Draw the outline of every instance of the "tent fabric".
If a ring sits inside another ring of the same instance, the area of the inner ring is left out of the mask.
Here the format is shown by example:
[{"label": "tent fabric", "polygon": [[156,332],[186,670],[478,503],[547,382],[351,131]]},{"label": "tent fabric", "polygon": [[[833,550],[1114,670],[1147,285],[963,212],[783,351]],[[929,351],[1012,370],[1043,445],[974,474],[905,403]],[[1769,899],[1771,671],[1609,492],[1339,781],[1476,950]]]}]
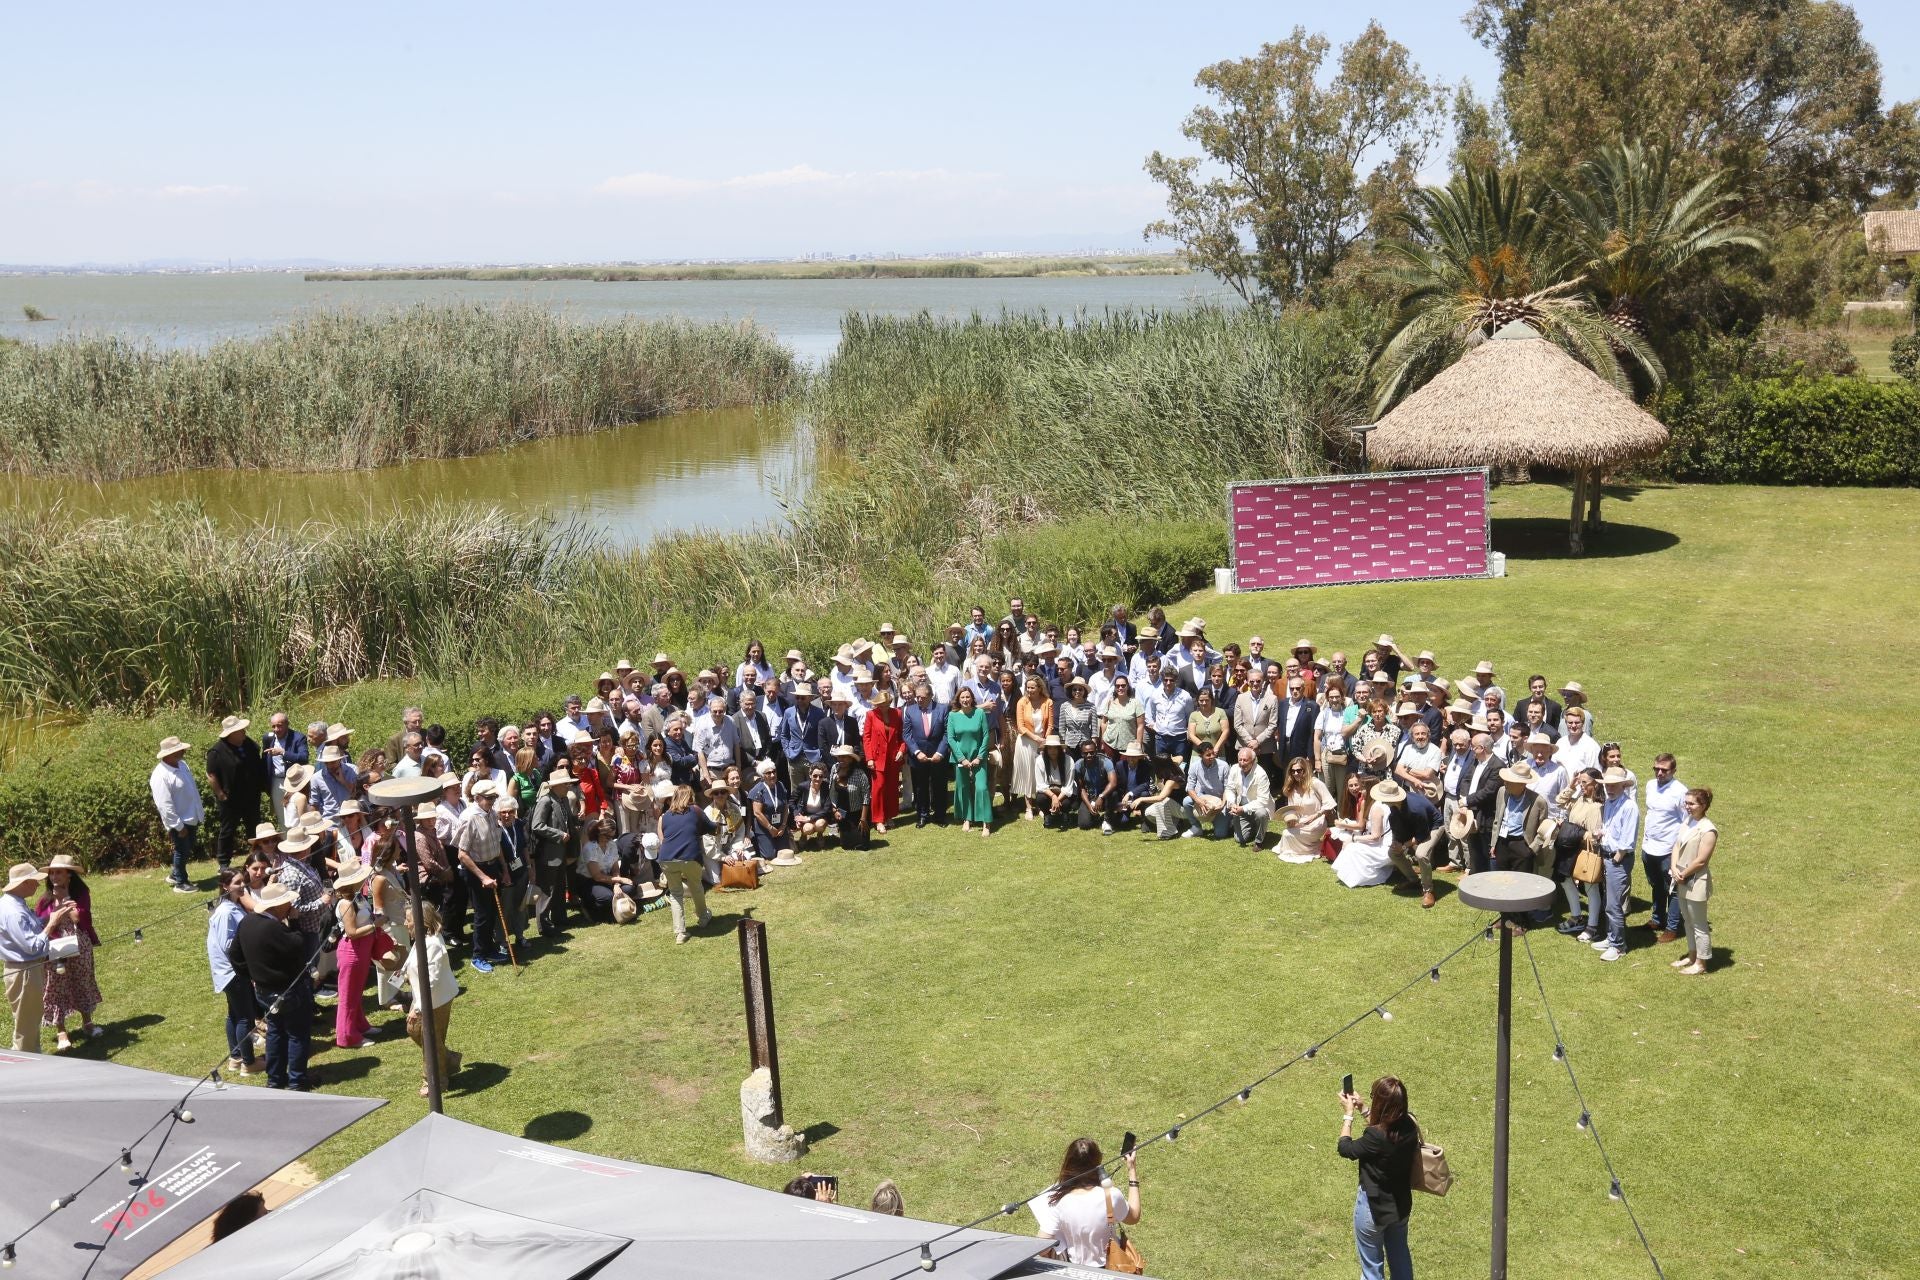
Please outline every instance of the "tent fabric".
[{"label": "tent fabric", "polygon": [[577,1280],[628,1245],[626,1239],[543,1222],[421,1190],[292,1273],[286,1280],[458,1280],[498,1268],[527,1280]]},{"label": "tent fabric", "polygon": [[[0,1167],[7,1170],[6,1193],[0,1200],[0,1241],[11,1240],[47,1213],[54,1199],[73,1193],[106,1165],[108,1172],[17,1245],[17,1274],[54,1280],[88,1274],[88,1280],[117,1280],[239,1194],[385,1103],[379,1099],[288,1092],[219,1083],[203,1084],[185,1104],[193,1123],[162,1123],[132,1148],[133,1173],[118,1168],[120,1153],[195,1087],[192,1079],[84,1058],[0,1052]],[[137,1183],[151,1162],[150,1182]]]},{"label": "tent fabric", "polygon": [[[163,1280],[287,1280],[318,1260],[419,1192],[426,1191],[493,1213],[530,1219],[541,1232],[561,1226],[632,1242],[591,1273],[597,1280],[898,1280],[920,1277],[919,1245],[949,1231],[949,1227],[787,1196],[709,1174],[664,1168],[595,1156],[497,1133],[449,1117],[432,1115],[301,1197],[168,1271]],[[948,1280],[991,1280],[1023,1265],[1047,1246],[1038,1238],[969,1229],[932,1245],[940,1276]],[[466,1280],[547,1280],[503,1250],[466,1260],[457,1272]]]}]

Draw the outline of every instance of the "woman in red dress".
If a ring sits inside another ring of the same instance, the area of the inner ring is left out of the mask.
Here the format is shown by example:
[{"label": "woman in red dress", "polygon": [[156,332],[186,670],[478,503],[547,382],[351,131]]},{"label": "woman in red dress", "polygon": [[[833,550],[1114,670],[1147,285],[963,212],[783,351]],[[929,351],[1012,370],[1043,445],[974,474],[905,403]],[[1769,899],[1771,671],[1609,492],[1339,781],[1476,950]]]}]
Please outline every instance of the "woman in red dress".
[{"label": "woman in red dress", "polygon": [[862,729],[862,742],[872,781],[870,802],[873,832],[885,835],[886,825],[899,813],[901,772],[905,754],[901,714],[888,690],[877,689]]}]

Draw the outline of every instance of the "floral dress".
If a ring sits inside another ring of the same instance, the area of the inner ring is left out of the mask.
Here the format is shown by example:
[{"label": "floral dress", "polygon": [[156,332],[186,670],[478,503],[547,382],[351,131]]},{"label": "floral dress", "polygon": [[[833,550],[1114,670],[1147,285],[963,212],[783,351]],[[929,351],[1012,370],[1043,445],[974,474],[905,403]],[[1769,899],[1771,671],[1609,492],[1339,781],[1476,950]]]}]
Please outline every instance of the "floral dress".
[{"label": "floral dress", "polygon": [[79,947],[77,955],[48,967],[43,1014],[43,1026],[62,1026],[70,1015],[79,1014],[85,1023],[91,1021],[93,1011],[103,1002],[95,974],[94,950],[99,942],[91,920],[90,894],[77,899],[56,899],[50,891],[42,897],[35,911],[43,921],[67,901],[74,901],[78,909],[75,917],[56,936],[77,936]]}]

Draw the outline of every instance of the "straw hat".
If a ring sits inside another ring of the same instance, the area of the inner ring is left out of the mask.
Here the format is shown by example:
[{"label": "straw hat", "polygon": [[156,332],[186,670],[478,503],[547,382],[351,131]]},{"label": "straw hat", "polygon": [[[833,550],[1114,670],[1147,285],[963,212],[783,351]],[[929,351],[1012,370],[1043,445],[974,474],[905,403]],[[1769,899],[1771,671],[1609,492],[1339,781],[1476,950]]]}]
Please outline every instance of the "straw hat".
[{"label": "straw hat", "polygon": [[1097,651],[1097,656],[1103,660],[1112,659],[1117,660],[1119,656],[1118,650],[1113,645],[1101,645]]},{"label": "straw hat", "polygon": [[[489,796],[497,797],[501,794],[499,786],[491,780],[484,780],[474,784],[469,793],[472,797]],[[341,810],[344,812],[344,805]]]},{"label": "straw hat", "polygon": [[1416,658],[1416,662],[1433,662],[1437,663],[1436,655],[1430,650],[1421,650]]},{"label": "straw hat", "polygon": [[334,722],[328,726],[325,732],[325,741],[330,743],[337,739],[349,737],[355,732],[340,722]]},{"label": "straw hat", "polygon": [[616,683],[616,678],[612,671],[604,671],[597,677],[596,684],[607,683]]},{"label": "straw hat", "polygon": [[787,651],[784,658],[788,661],[804,661],[804,654],[796,648]]},{"label": "straw hat", "polygon": [[262,822],[257,824],[250,842],[256,843],[268,840],[278,841],[281,834],[273,822]]},{"label": "straw hat", "polygon": [[1449,715],[1465,718],[1470,718],[1474,712],[1473,705],[1462,699],[1454,701],[1448,708]]},{"label": "straw hat", "polygon": [[164,761],[170,757],[181,754],[191,749],[189,744],[174,736],[169,736],[162,739],[156,752],[156,758]]},{"label": "straw hat", "polygon": [[878,628],[877,633],[883,636],[891,635],[895,633],[895,628],[891,622],[883,622]]},{"label": "straw hat", "polygon": [[325,816],[316,810],[310,809],[301,814],[296,825],[298,829],[310,833],[317,833],[327,828],[329,824]]},{"label": "straw hat", "polygon": [[1584,696],[1584,690],[1582,685],[1576,681],[1568,681],[1558,690],[1563,694],[1573,694]]},{"label": "straw hat", "polygon": [[853,700],[850,693],[838,686],[831,688],[827,701],[831,704],[842,704],[851,705]]},{"label": "straw hat", "polygon": [[669,655],[663,652],[657,652],[651,660],[650,664],[657,667],[670,666],[672,661]]},{"label": "straw hat", "polygon": [[553,772],[544,780],[543,787],[547,789],[554,789],[573,785],[576,780],[572,776],[566,765],[563,763],[556,766]]},{"label": "straw hat", "polygon": [[586,703],[584,709],[587,714],[604,714],[608,712],[608,707],[605,701],[596,695]]},{"label": "straw hat", "polygon": [[250,727],[249,719],[233,715],[227,715],[221,722],[219,736],[223,738],[233,733],[244,731]]},{"label": "straw hat", "polygon": [[1363,757],[1362,764],[1378,769],[1383,768],[1391,757],[1391,749],[1384,743],[1375,742],[1368,750]]},{"label": "straw hat", "polygon": [[1419,715],[1419,708],[1409,702],[1400,702],[1396,708],[1394,714],[1396,718]]},{"label": "straw hat", "polygon": [[1632,775],[1618,765],[1606,770],[1601,779],[1603,785],[1611,785],[1630,784],[1633,780]]},{"label": "straw hat", "polygon": [[439,815],[436,806],[430,802],[422,802],[416,805],[413,812],[416,821],[436,821]]},{"label": "straw hat", "polygon": [[363,807],[358,801],[350,799],[341,803],[336,810],[335,818],[353,815],[362,815],[365,811]]},{"label": "straw hat", "polygon": [[628,660],[624,658],[615,663],[614,669],[616,673],[630,673],[635,669],[632,663]]},{"label": "straw hat", "polygon": [[1177,638],[1184,639],[1190,639],[1197,638],[1199,633],[1189,624],[1183,626],[1176,631]]},{"label": "straw hat", "polygon": [[320,763],[324,764],[347,761],[347,755],[338,745],[329,743],[323,750],[320,757]]},{"label": "straw hat", "polygon": [[1485,676],[1490,677],[1495,674],[1495,668],[1491,662],[1483,660],[1475,665],[1474,672],[1475,676]]},{"label": "straw hat", "polygon": [[869,653],[875,648],[871,641],[863,637],[852,642],[850,646],[851,652],[855,655]]},{"label": "straw hat", "polygon": [[1144,759],[1147,755],[1140,745],[1136,743],[1130,743],[1122,750],[1121,755],[1127,758]]},{"label": "straw hat", "polygon": [[1484,716],[1480,714],[1475,714],[1469,719],[1467,727],[1474,732],[1488,732],[1488,726]]},{"label": "straw hat", "polygon": [[254,910],[258,913],[265,914],[274,907],[295,905],[297,896],[283,884],[277,881],[271,881],[262,890],[254,895]]},{"label": "straw hat", "polygon": [[1370,798],[1379,803],[1396,803],[1405,802],[1407,795],[1403,788],[1390,778],[1374,785],[1369,792]]},{"label": "straw hat", "polygon": [[852,665],[854,651],[851,644],[844,644],[834,653],[833,660],[837,665]]},{"label": "straw hat", "polygon": [[802,682],[795,685],[793,692],[793,696],[797,698],[801,697],[812,698],[815,692],[814,687],[811,683]]},{"label": "straw hat", "polygon": [[372,873],[364,863],[359,863],[348,869],[342,871],[335,880],[334,886],[337,891],[349,890],[369,879]]},{"label": "straw hat", "polygon": [[1064,747],[1064,741],[1056,734],[1048,734],[1043,741],[1043,747]]},{"label": "straw hat", "polygon": [[316,842],[316,838],[312,832],[300,829],[288,833],[279,843],[277,848],[280,853],[295,855],[302,854],[312,849]]},{"label": "straw hat", "polygon": [[55,855],[47,864],[44,871],[49,872],[57,869],[66,870],[70,872],[80,872],[84,870],[80,863],[68,853],[61,853]]},{"label": "straw hat", "polygon": [[1521,784],[1529,784],[1534,780],[1535,775],[1531,768],[1523,761],[1515,763],[1509,767],[1499,771],[1499,776],[1502,781]]},{"label": "straw hat", "polygon": [[842,744],[832,748],[831,755],[837,759],[857,759],[857,754],[850,745]]},{"label": "straw hat", "polygon": [[450,789],[457,790],[461,785],[461,780],[459,776],[454,774],[444,774],[441,778],[440,785],[443,793]]},{"label": "straw hat", "polygon": [[911,640],[909,636],[903,633],[893,635],[890,644],[892,648],[909,648],[911,645]]},{"label": "straw hat", "polygon": [[1316,651],[1316,646],[1307,638],[1298,639],[1292,649],[1292,652],[1297,653],[1303,649],[1311,653]]},{"label": "straw hat", "polygon": [[284,776],[284,785],[287,790],[296,792],[303,790],[310,784],[313,774],[312,766],[302,763],[296,763],[288,767]]},{"label": "straw hat", "polygon": [[1060,647],[1054,642],[1047,639],[1036,645],[1033,651],[1036,656],[1041,656],[1060,653]]},{"label": "straw hat", "polygon": [[772,861],[773,865],[787,867],[803,865],[805,860],[790,850],[781,851]]},{"label": "straw hat", "polygon": [[872,697],[871,704],[875,707],[883,707],[892,703],[893,699],[890,689],[885,688],[877,689]]},{"label": "straw hat", "polygon": [[1196,615],[1188,620],[1186,624],[1197,632],[1204,632],[1207,625],[1203,617]]},{"label": "straw hat", "polygon": [[1551,736],[1543,731],[1534,731],[1525,739],[1525,745],[1529,747],[1538,746],[1554,747],[1554,741]]},{"label": "straw hat", "polygon": [[1375,647],[1389,650],[1395,647],[1395,643],[1393,637],[1388,633],[1382,633],[1379,634],[1375,642]]},{"label": "straw hat", "polygon": [[1472,810],[1463,805],[1455,809],[1447,824],[1447,833],[1453,840],[1465,840],[1477,830],[1478,820]]},{"label": "straw hat", "polygon": [[1077,687],[1083,689],[1088,688],[1088,682],[1082,677],[1076,676],[1067,682],[1069,688]]},{"label": "straw hat", "polygon": [[20,863],[11,867],[8,880],[4,888],[4,892],[10,892],[26,884],[38,884],[44,880],[44,876],[40,870],[29,863]]},{"label": "straw hat", "polygon": [[707,785],[707,791],[709,795],[716,792],[731,793],[732,789],[731,785],[722,778],[711,781]]}]

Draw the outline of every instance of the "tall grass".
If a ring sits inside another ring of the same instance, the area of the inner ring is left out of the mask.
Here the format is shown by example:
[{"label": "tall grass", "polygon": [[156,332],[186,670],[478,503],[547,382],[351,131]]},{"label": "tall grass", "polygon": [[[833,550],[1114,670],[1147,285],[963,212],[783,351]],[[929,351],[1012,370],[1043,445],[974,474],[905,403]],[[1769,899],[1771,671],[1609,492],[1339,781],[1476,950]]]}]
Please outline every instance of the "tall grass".
[{"label": "tall grass", "polygon": [[551,606],[571,581],[582,550],[573,531],[499,513],[440,506],[339,525],[218,525],[185,506],[156,509],[150,518],[67,522],[57,512],[0,521],[0,700],[45,705],[146,707],[176,702],[215,710],[244,707],[267,694],[381,677],[443,678],[505,644],[530,657],[550,646]]},{"label": "tall grass", "polygon": [[797,388],[802,376],[791,352],[754,326],[629,319],[587,324],[537,306],[423,305],[388,313],[314,312],[261,339],[221,343],[203,352],[158,349],[113,337],[73,337],[49,344],[0,348],[0,469],[29,474],[64,474],[106,480],[170,470],[213,468],[357,469],[414,459],[464,456],[543,436],[587,431],[672,413],[773,402]]}]

